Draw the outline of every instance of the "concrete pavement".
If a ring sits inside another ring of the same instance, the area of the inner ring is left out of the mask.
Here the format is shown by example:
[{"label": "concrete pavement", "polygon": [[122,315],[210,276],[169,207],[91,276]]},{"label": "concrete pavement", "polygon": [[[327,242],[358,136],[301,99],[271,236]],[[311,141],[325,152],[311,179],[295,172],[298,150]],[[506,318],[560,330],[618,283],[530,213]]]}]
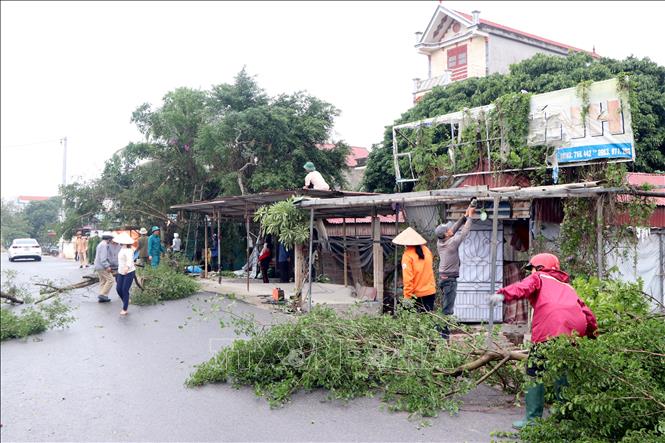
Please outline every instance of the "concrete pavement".
[{"label": "concrete pavement", "polygon": [[[236,389],[228,385],[211,385],[194,389],[186,388],[183,383],[197,364],[207,360],[220,348],[238,338],[231,329],[221,329],[214,315],[199,315],[195,312],[209,312],[212,303],[219,303],[237,313],[254,315],[261,323],[281,322],[283,314],[207,293],[150,307],[130,306],[130,315],[124,319],[119,316],[120,302],[115,294],[112,303],[100,304],[95,301],[95,285],[64,296],[75,308],[76,322],[68,329],[49,331],[36,337],[4,342],[0,345],[1,373],[1,438],[3,442],[18,441],[406,441],[489,442],[492,430],[510,430],[510,423],[521,416],[521,410],[512,406],[512,398],[485,386],[471,393],[460,413],[452,417],[446,414],[430,420],[430,426],[419,427],[419,420],[409,421],[407,414],[385,412],[378,398],[361,398],[346,403],[325,401],[325,392],[299,393],[285,407],[271,410],[266,401],[256,397],[250,388]],[[74,282],[84,273],[71,261],[46,258],[40,263],[8,263],[3,253],[2,268],[17,268],[22,276],[44,275]]]}]

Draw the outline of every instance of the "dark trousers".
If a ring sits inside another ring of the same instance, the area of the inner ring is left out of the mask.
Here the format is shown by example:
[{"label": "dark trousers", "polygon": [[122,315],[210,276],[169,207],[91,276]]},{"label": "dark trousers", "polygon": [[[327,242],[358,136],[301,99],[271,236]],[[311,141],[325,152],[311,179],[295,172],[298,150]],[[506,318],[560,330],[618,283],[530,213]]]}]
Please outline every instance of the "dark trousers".
[{"label": "dark trousers", "polygon": [[457,278],[448,278],[444,279],[440,279],[439,284],[439,288],[442,293],[443,315],[453,315],[454,311],[454,307],[456,296],[457,282]]},{"label": "dark trousers", "polygon": [[127,310],[129,302],[129,297],[130,289],[134,279],[135,271],[133,271],[125,275],[123,275],[118,273],[116,277],[116,290],[123,303],[123,310]]},{"label": "dark trousers", "polygon": [[280,281],[282,283],[287,283],[289,282],[290,274],[289,264],[288,260],[283,262],[279,262],[278,265],[279,265]]},{"label": "dark trousers", "polygon": [[260,266],[263,282],[264,283],[269,283],[268,272],[269,264],[269,260],[264,260],[266,261],[260,261]]},{"label": "dark trousers", "polygon": [[415,304],[418,312],[426,312],[433,311],[434,307],[434,302],[437,294],[432,294],[432,295],[420,297],[415,298],[416,302]]}]

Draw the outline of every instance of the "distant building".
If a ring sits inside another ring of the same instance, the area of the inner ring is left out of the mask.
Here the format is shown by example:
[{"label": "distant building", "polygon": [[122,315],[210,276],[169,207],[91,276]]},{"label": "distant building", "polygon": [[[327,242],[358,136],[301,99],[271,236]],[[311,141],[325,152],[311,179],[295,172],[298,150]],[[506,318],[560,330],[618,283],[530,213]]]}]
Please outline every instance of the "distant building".
[{"label": "distant building", "polygon": [[15,201],[17,208],[22,209],[24,209],[30,202],[37,201],[44,201],[48,200],[53,197],[43,196],[28,196],[22,195],[17,197]]},{"label": "distant building", "polygon": [[[349,154],[346,159],[346,165],[350,168],[344,175],[348,183],[348,190],[357,190],[363,178],[364,172],[369,154],[369,149],[362,147],[351,146]],[[318,149],[328,150],[332,150],[336,145],[327,143],[318,145]]]},{"label": "distant building", "polygon": [[475,10],[471,15],[449,9],[439,4],[424,33],[417,33],[418,42],[415,46],[419,53],[426,55],[428,60],[428,74],[426,79],[414,78],[414,104],[435,86],[444,86],[453,82],[471,77],[482,77],[495,73],[507,73],[510,65],[531,57],[538,53],[552,55],[565,56],[570,52],[587,52],[596,57],[595,50],[591,52],[521,31],[499,24],[479,18],[480,12]]}]

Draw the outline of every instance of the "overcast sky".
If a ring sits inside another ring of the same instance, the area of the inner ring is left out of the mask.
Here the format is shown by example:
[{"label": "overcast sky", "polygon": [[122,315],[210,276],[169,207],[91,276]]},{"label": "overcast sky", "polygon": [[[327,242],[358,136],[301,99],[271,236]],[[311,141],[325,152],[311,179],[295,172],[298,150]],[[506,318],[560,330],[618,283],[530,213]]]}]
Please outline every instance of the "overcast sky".
[{"label": "overcast sky", "polygon": [[[244,65],[270,95],[304,90],[340,108],[333,139],[365,147],[381,141],[384,129],[412,105],[412,78],[427,76],[427,60],[414,49],[416,31],[424,31],[439,2],[182,2],[1,2],[1,194],[5,199],[21,195],[56,195],[62,176],[62,137],[68,137],[67,182],[97,177],[106,159],[129,142],[142,139],[130,121],[132,111],[144,101],[159,107],[164,93],[181,86],[208,89],[211,85],[230,82]],[[647,57],[665,66],[665,49],[657,36],[665,16],[665,2],[501,2],[443,1],[443,5],[466,13],[478,8],[483,18],[587,50],[594,46],[599,54],[616,58],[630,56]]]}]

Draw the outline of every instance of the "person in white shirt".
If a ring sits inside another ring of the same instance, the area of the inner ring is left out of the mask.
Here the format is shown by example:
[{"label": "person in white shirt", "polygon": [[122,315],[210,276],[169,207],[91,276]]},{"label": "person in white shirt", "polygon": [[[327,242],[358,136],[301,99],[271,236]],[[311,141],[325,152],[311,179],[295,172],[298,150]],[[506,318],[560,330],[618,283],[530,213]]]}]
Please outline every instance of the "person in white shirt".
[{"label": "person in white shirt", "polygon": [[118,274],[116,278],[116,290],[123,303],[123,307],[119,315],[127,315],[128,311],[129,297],[130,289],[135,275],[134,252],[132,248],[134,240],[128,233],[122,233],[114,237],[114,241],[122,246],[118,253]]},{"label": "person in white shirt", "polygon": [[308,173],[305,178],[305,184],[304,189],[326,190],[326,191],[330,190],[330,187],[325,180],[321,174],[316,169],[313,163],[308,161],[304,164],[304,168]]},{"label": "person in white shirt", "polygon": [[180,252],[181,246],[181,240],[178,233],[174,233],[174,237],[172,241],[172,245],[171,247],[173,252]]}]

